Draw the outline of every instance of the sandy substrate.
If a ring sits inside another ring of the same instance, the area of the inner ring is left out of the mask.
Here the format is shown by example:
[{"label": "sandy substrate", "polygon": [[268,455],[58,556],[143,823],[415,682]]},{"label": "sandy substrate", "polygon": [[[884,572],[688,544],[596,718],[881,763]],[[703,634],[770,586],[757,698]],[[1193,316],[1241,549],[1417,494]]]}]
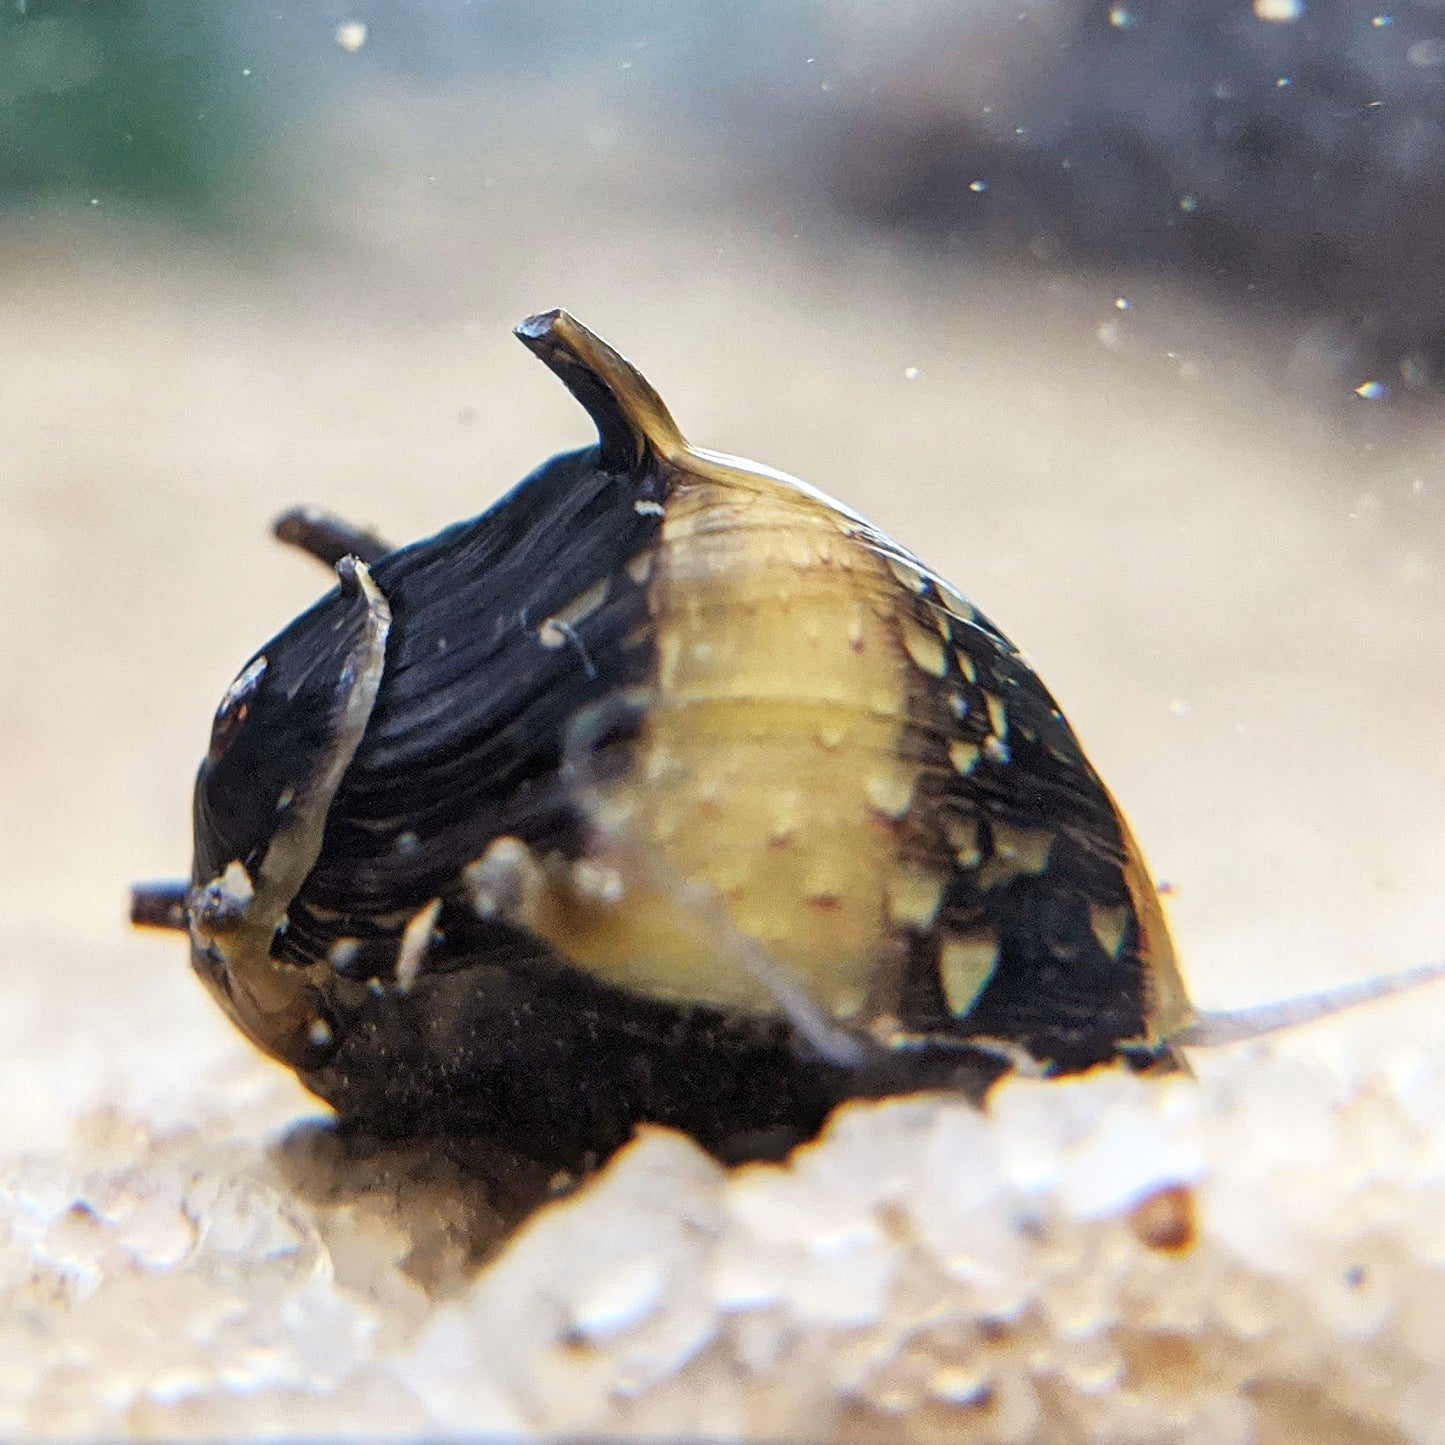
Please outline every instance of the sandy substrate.
[{"label": "sandy substrate", "polygon": [[[1439,418],[1292,390],[1276,339],[1199,312],[1154,284],[990,276],[896,257],[760,206],[657,205],[619,179],[565,201],[520,165],[441,201],[420,182],[355,200],[346,245],[245,265],[117,224],[88,234],[13,225],[0,297],[0,609],[0,1098],[0,1432],[68,1434],[644,1428],[905,1437],[1250,1439],[1288,1428],[1441,1439],[1444,1344],[1422,1321],[1445,1258],[1440,1146],[1445,1090],[1434,1067],[1445,989],[1210,1062],[1204,1086],[1090,1081],[1067,1095],[1022,1085],[989,1125],[952,1103],[859,1109],[799,1171],[725,1176],[682,1140],[651,1135],[594,1189],[539,1219],[488,1272],[473,1272],[548,1181],[411,1156],[341,1155],[299,1087],[250,1053],[187,975],[182,944],[123,927],[127,882],[185,870],[189,784],[218,696],[248,653],[326,585],[320,572],[266,540],[267,519],[296,500],[322,502],[404,540],[479,509],[544,456],[587,439],[585,420],[507,333],[527,313],[562,303],[642,362],[694,439],[796,471],[869,514],[953,579],[1031,654],[1127,810],[1160,876],[1197,999],[1230,1006],[1414,962],[1442,951],[1445,779],[1433,752],[1445,677],[1445,505]],[[1140,1239],[1137,1206],[1160,1193],[1198,1208],[1198,1245],[1178,1253]],[[1000,1251],[1013,1273],[995,1288],[971,1261]],[[774,1294],[759,1281],[756,1251],[777,1264]]]}]

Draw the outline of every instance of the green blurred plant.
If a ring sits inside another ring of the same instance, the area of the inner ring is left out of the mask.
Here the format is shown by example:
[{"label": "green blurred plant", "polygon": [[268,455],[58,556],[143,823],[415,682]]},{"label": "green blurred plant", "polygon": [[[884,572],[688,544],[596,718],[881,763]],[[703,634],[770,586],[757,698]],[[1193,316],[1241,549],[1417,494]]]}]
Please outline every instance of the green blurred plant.
[{"label": "green blurred plant", "polygon": [[264,125],[258,93],[227,29],[228,5],[199,0],[0,0],[0,205],[67,195],[117,198],[202,221],[223,205],[261,144]]}]

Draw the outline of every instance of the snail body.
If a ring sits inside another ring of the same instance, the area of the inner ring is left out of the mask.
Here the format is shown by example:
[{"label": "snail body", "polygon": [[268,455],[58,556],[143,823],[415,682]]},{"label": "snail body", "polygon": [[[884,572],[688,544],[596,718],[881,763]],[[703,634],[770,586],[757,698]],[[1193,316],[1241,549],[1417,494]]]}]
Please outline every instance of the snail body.
[{"label": "snail body", "polygon": [[399,550],[309,513],[292,514],[279,531],[339,568],[339,584],[246,663],[223,699],[194,791],[195,856],[189,885],[137,889],[135,916],[188,929],[195,970],[242,1031],[342,1114],[389,1133],[484,1131],[557,1156],[614,1147],[642,1120],[679,1126],[720,1151],[812,1132],[840,1098],[929,1087],[958,1087],[977,1099],[1011,1067],[1065,1074],[1110,1061],[1168,1069],[1205,1030],[1187,998],[1148,869],[1124,819],[1044,685],[1004,635],[923,563],[838,502],[779,472],[689,446],[642,375],[571,317],[555,311],[524,322],[517,334],[566,384],[598,424],[598,445],[548,461],[482,516]]}]

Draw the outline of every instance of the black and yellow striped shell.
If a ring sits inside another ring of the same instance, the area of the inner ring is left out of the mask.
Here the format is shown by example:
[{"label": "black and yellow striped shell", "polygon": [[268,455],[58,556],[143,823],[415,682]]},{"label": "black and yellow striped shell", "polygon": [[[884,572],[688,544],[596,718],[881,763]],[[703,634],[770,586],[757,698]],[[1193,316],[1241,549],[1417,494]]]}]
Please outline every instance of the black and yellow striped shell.
[{"label": "black and yellow striped shell", "polygon": [[487,1129],[549,1151],[609,1146],[642,1119],[678,1124],[709,1143],[812,1127],[845,1096],[951,1083],[977,1095],[1020,1059],[1060,1073],[1119,1058],[1163,1063],[1190,1013],[1149,873],[1125,821],[1042,682],[999,630],[910,553],[820,491],[767,468],[691,447],[639,372],[567,314],[556,311],[524,322],[517,334],[566,384],[598,423],[598,445],[550,460],[482,516],[392,552],[365,538],[340,565],[341,583],[248,661],[224,699],[195,789],[195,859],[185,911],[196,969],[240,1028],[340,1111],[391,1131]]}]

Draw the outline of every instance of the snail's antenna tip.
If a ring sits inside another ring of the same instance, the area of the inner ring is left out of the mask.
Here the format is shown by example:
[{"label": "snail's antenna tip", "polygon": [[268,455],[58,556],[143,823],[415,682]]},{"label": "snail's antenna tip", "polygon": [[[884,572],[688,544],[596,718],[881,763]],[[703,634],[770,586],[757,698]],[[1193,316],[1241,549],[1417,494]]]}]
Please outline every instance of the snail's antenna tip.
[{"label": "snail's antenna tip", "polygon": [[1212,1047],[1249,1040],[1335,1014],[1445,978],[1445,960],[1438,960],[1391,974],[1346,984],[1324,991],[1241,1010],[1199,1011],[1187,1026],[1169,1041],[1187,1047]]}]

